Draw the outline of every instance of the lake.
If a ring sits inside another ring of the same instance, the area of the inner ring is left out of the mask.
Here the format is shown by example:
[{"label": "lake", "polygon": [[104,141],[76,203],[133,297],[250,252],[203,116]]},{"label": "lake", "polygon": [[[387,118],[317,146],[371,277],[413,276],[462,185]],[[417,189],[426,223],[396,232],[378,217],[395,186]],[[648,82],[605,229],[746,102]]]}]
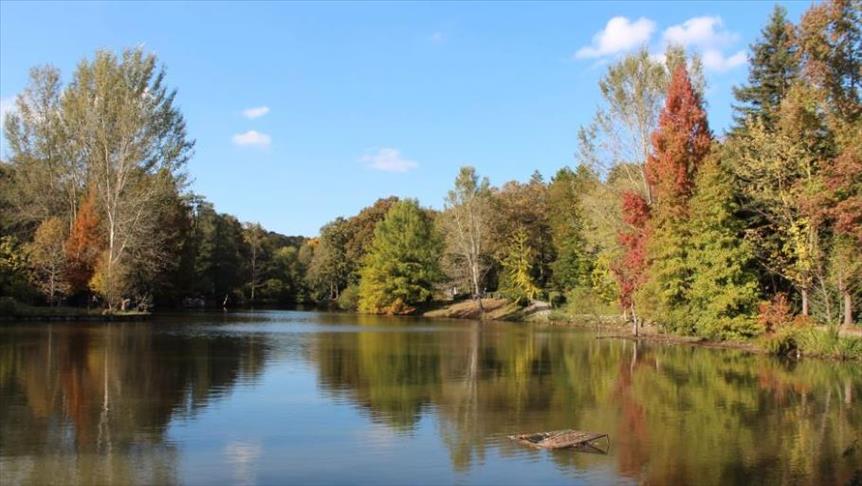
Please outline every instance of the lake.
[{"label": "lake", "polygon": [[[164,315],[140,323],[0,323],[0,482],[4,484],[458,484],[844,484],[862,480],[862,367],[858,364],[815,360],[789,361],[735,351],[597,338],[592,331],[552,326],[381,317],[297,311]],[[533,450],[507,439],[508,434],[567,428],[609,433],[608,453]]]}]

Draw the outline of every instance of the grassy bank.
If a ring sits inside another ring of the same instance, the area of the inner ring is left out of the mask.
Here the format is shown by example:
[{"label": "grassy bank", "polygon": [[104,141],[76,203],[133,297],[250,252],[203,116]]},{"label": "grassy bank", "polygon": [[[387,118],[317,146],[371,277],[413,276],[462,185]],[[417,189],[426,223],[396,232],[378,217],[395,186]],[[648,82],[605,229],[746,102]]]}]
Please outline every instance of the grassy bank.
[{"label": "grassy bank", "polygon": [[700,336],[688,336],[665,333],[659,326],[648,325],[641,328],[637,337],[632,336],[630,325],[611,309],[589,307],[576,310],[568,306],[552,310],[545,302],[524,307],[505,299],[483,299],[484,316],[475,301],[469,300],[446,304],[441,302],[433,309],[422,313],[424,317],[437,318],[481,319],[522,322],[528,321],[587,328],[602,331],[601,338],[634,339],[666,343],[695,345],[706,347],[734,349],[792,357],[816,357],[843,360],[862,360],[862,330],[857,325],[850,328],[810,324],[804,325],[787,325],[774,332],[749,340],[713,340]]},{"label": "grassy bank", "polygon": [[132,320],[147,317],[150,313],[135,311],[122,311],[108,312],[102,308],[85,308],[61,306],[34,306],[20,303],[12,299],[6,298],[0,298],[0,320]]}]

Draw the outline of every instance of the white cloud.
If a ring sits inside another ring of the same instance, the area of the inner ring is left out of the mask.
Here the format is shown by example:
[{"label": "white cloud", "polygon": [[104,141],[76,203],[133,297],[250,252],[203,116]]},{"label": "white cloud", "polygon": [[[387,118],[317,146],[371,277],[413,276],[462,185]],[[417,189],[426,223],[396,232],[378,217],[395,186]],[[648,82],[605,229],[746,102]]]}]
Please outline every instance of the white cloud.
[{"label": "white cloud", "polygon": [[595,34],[592,40],[592,45],[583,47],[575,53],[575,57],[580,59],[587,58],[596,58],[614,54],[632,49],[648,42],[656,28],[656,24],[652,20],[642,17],[632,22],[626,17],[617,16],[610,19],[603,30]]},{"label": "white cloud", "polygon": [[432,43],[437,44],[441,44],[446,42],[447,40],[447,35],[443,32],[438,31],[433,33],[429,36],[429,39]]},{"label": "white cloud", "polygon": [[662,37],[665,45],[672,44],[680,45],[687,48],[694,48],[700,50],[704,67],[708,70],[719,72],[724,72],[743,65],[747,62],[747,55],[745,51],[740,51],[726,55],[723,50],[739,41],[739,35],[726,29],[721,18],[716,16],[702,16],[691,18],[680,24],[674,25],[664,30]]},{"label": "white cloud", "polygon": [[233,144],[241,146],[255,146],[263,148],[269,147],[271,143],[271,138],[269,135],[258,132],[254,130],[250,130],[243,133],[235,134],[232,138]]},{"label": "white cloud", "polygon": [[747,55],[745,51],[739,51],[727,57],[724,56],[719,50],[711,49],[703,50],[702,59],[704,67],[711,70],[720,72],[729,70],[739,66],[744,65],[747,61]]},{"label": "white cloud", "polygon": [[665,43],[672,43],[687,47],[692,46],[703,48],[714,48],[723,47],[734,43],[739,39],[738,35],[725,29],[721,17],[702,16],[689,19],[681,24],[671,26],[664,30],[663,37]]},{"label": "white cloud", "polygon": [[261,106],[259,107],[255,107],[246,109],[242,111],[243,116],[249,119],[253,119],[261,117],[269,113],[270,109],[268,106]]},{"label": "white cloud", "polygon": [[418,162],[404,158],[398,149],[392,148],[380,148],[375,153],[362,156],[359,160],[366,164],[371,169],[388,172],[406,172],[418,167]]}]

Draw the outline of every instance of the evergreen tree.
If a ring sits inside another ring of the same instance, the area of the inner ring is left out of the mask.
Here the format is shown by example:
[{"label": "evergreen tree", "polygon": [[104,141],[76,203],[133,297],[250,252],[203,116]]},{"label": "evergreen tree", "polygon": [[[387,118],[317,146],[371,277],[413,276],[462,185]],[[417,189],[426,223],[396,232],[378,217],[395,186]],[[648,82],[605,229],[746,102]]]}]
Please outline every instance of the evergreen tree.
[{"label": "evergreen tree", "polygon": [[799,73],[799,54],[793,25],[787,20],[786,11],[783,7],[776,5],[768,23],[761,31],[761,38],[751,45],[751,57],[747,84],[733,88],[734,96],[739,104],[733,106],[735,112],[734,117],[736,125],[734,131],[744,130],[746,121],[750,118],[757,118],[769,129],[773,128],[777,120],[777,112],[783,99]]},{"label": "evergreen tree", "polygon": [[720,339],[750,337],[758,333],[758,328],[753,316],[758,300],[758,286],[756,276],[750,268],[755,256],[750,243],[742,238],[742,221],[736,217],[738,207],[735,201],[731,177],[721,165],[718,157],[713,156],[705,163],[697,177],[695,193],[691,201],[690,239],[687,263],[693,272],[688,296],[691,322],[698,334]]},{"label": "evergreen tree", "polygon": [[682,326],[686,302],[686,290],[692,273],[685,262],[689,236],[685,222],[688,218],[688,203],[694,187],[694,179],[698,169],[710,149],[711,136],[699,93],[694,89],[684,66],[679,66],[674,73],[668,92],[665,106],[659,118],[659,127],[652,136],[653,152],[646,163],[646,175],[653,196],[646,248],[649,278],[636,299],[641,311],[654,320],[679,331],[690,331],[676,326]]},{"label": "evergreen tree", "polygon": [[359,308],[362,312],[400,314],[412,312],[416,305],[429,301],[432,297],[433,285],[442,276],[438,265],[443,244],[436,233],[432,218],[420,208],[417,201],[408,199],[396,203],[377,226],[371,247],[363,262],[359,291]]},{"label": "evergreen tree", "polygon": [[562,290],[570,290],[577,287],[589,287],[594,258],[588,249],[585,234],[585,220],[580,202],[586,187],[594,178],[593,172],[581,165],[576,172],[567,167],[559,170],[552,180],[548,187],[549,208],[550,212],[549,217],[552,241],[557,259],[551,264],[553,279],[556,286]]}]

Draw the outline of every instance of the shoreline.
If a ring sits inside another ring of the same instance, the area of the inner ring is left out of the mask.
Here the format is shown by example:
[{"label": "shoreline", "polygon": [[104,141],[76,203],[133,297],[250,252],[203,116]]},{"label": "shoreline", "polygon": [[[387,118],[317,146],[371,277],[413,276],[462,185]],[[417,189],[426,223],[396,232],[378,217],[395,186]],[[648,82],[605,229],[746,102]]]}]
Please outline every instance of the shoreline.
[{"label": "shoreline", "polygon": [[[483,320],[473,301],[463,301],[446,305],[439,303],[431,309],[414,313],[411,317],[423,319],[449,319],[465,321],[516,323],[587,330],[595,333],[595,339],[619,339],[663,344],[684,345],[715,349],[735,350],[753,354],[760,354],[792,359],[813,358],[835,361],[862,361],[862,355],[843,356],[816,352],[805,352],[798,348],[783,354],[774,352],[758,341],[718,341],[703,337],[666,334],[653,325],[643,326],[638,336],[631,335],[631,326],[618,316],[601,316],[593,315],[571,316],[566,319],[550,319],[550,306],[533,304],[524,308],[503,299],[482,300],[485,311]],[[104,314],[102,310],[89,309],[24,306],[6,314],[0,314],[0,323],[20,321],[33,322],[45,321],[56,322],[119,322],[140,321],[158,316],[159,312],[135,312]],[[838,335],[845,339],[862,340],[860,333],[855,331]],[[353,314],[360,314],[355,311],[341,311]],[[184,311],[191,309],[170,309]]]}]

